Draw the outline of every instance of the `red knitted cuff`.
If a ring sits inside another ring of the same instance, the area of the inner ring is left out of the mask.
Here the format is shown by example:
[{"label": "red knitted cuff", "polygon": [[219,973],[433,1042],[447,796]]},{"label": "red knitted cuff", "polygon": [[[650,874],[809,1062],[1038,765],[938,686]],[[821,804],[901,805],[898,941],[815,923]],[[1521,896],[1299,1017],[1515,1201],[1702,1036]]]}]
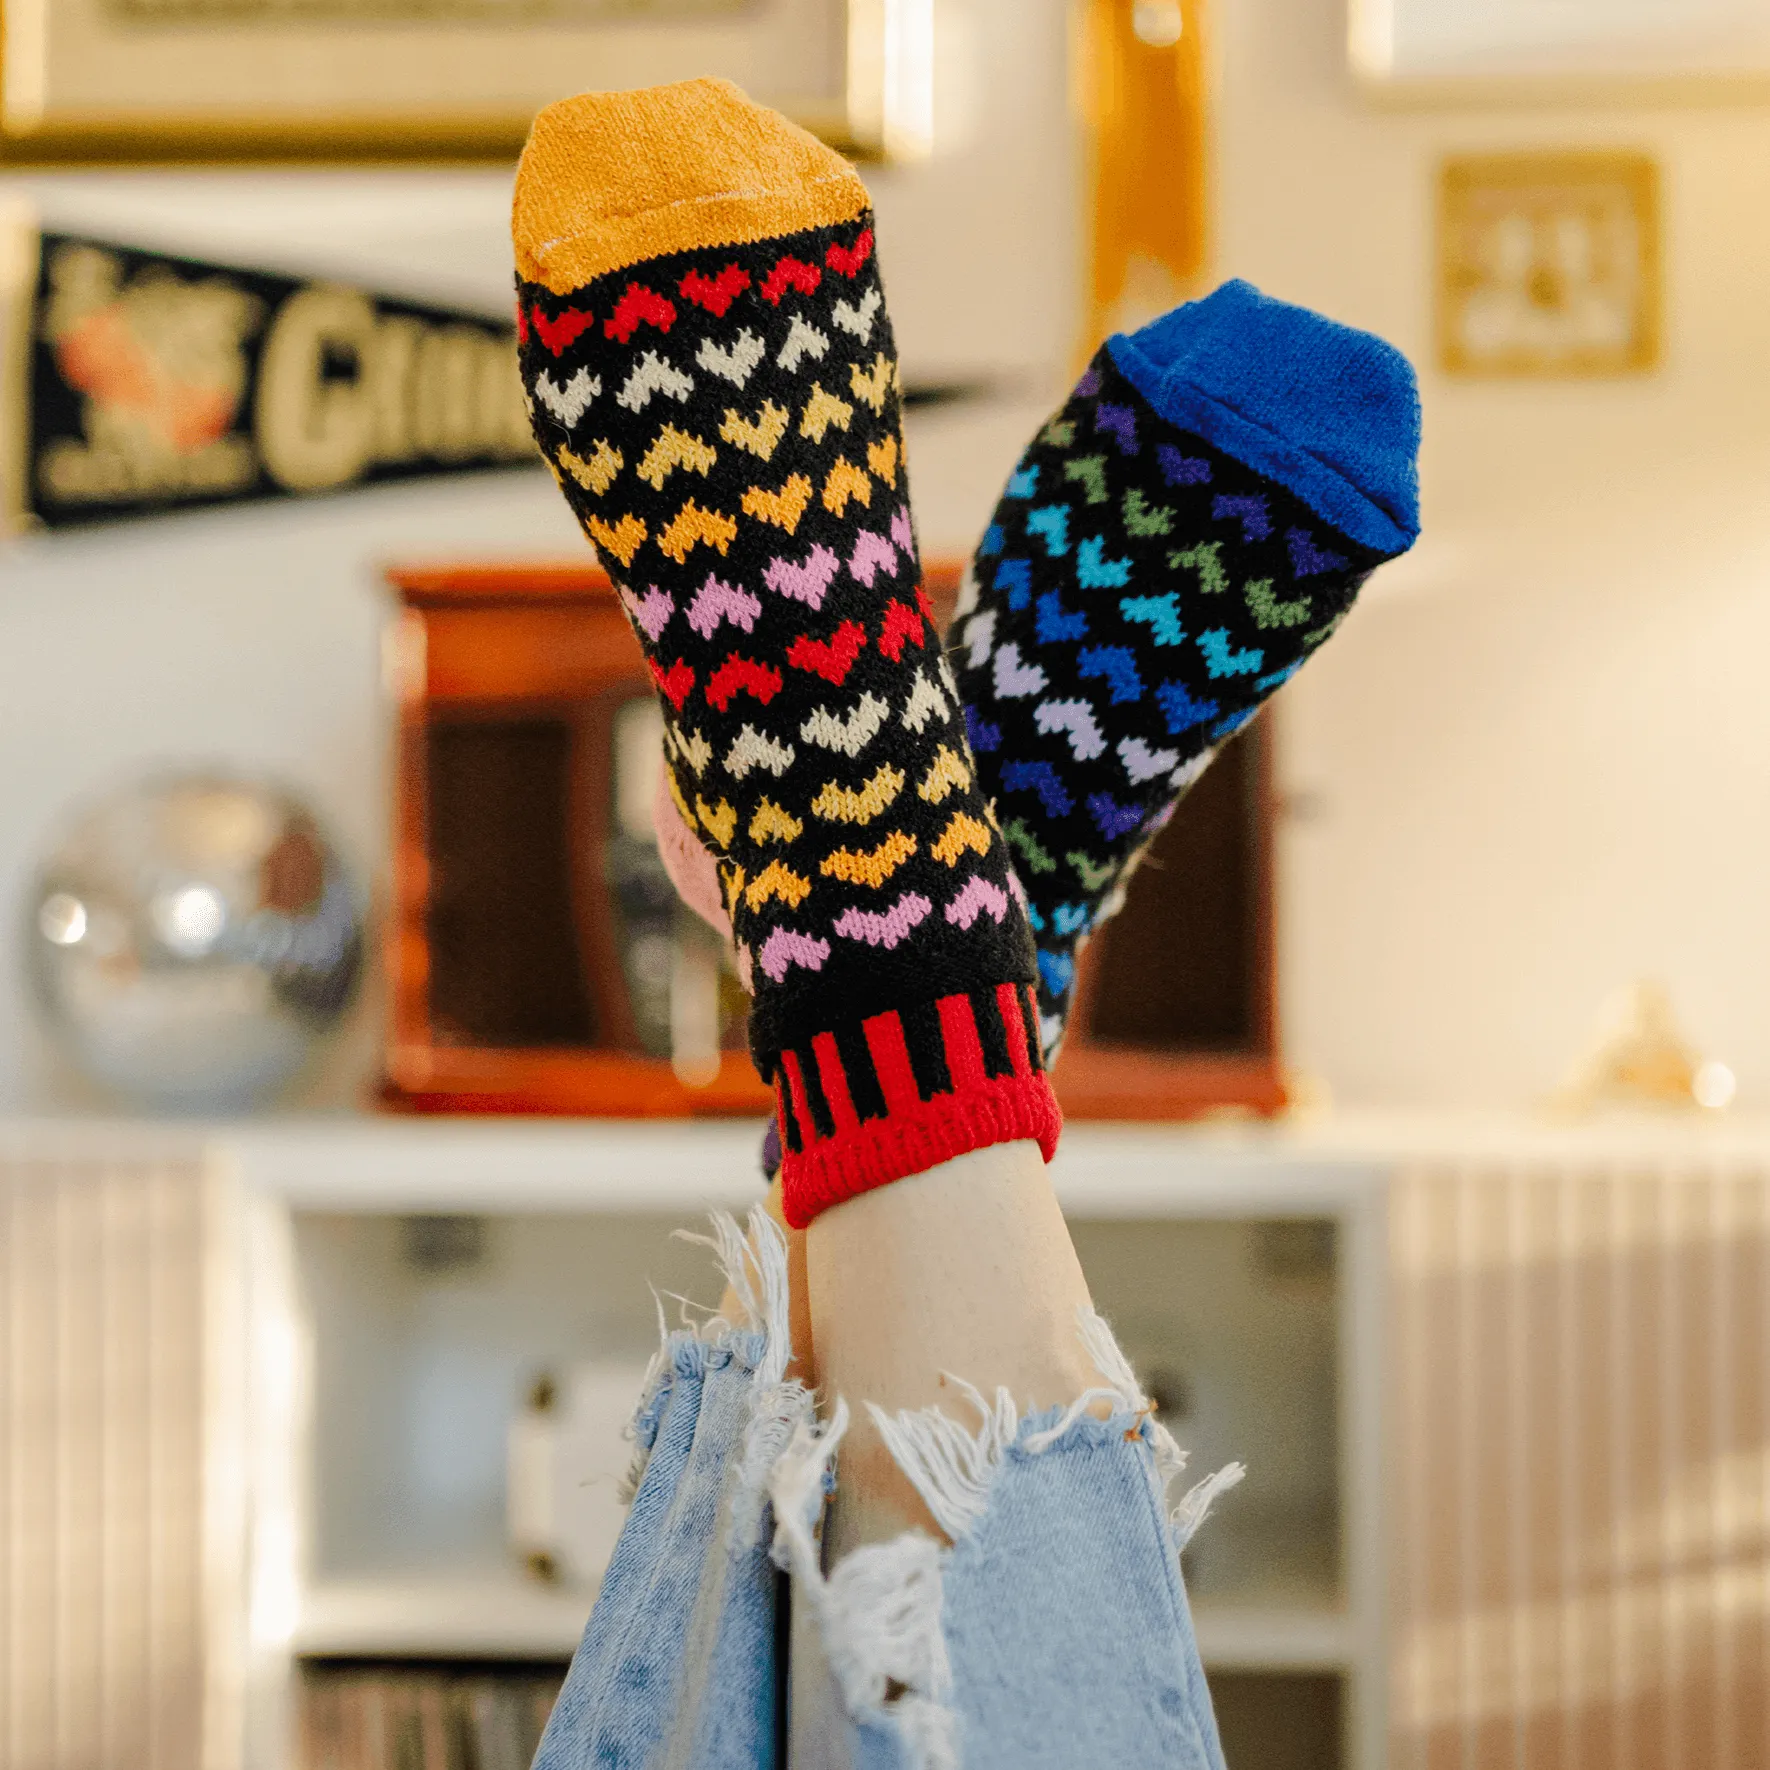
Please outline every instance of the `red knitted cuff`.
[{"label": "red knitted cuff", "polygon": [[1022,1139],[1037,1140],[1047,1162],[1056,1150],[1062,1117],[1042,1066],[1035,999],[1029,987],[1007,984],[988,990],[949,995],[816,1035],[807,1047],[781,1051],[774,1077],[783,1147],[782,1202],[788,1224],[801,1229],[831,1205],[983,1146]]}]

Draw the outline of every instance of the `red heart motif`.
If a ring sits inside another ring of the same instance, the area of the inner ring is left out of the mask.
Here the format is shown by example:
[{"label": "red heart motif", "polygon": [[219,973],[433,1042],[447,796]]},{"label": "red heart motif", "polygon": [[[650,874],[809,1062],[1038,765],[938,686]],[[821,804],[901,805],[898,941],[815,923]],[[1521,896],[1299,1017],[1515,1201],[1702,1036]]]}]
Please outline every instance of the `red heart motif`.
[{"label": "red heart motif", "polygon": [[588,311],[568,309],[550,321],[537,304],[531,311],[535,331],[551,354],[557,357],[593,323],[593,315]]},{"label": "red heart motif", "polygon": [[690,270],[679,283],[679,294],[718,317],[724,317],[736,297],[751,286],[751,276],[734,263],[728,265],[714,278],[708,278],[697,270]]},{"label": "red heart motif", "polygon": [[517,341],[519,346],[527,344],[530,334],[530,330],[526,310],[523,304],[519,301],[516,306],[516,323]]},{"label": "red heart motif", "polygon": [[676,309],[668,300],[650,289],[632,282],[620,299],[611,318],[605,322],[605,336],[625,343],[629,341],[642,321],[649,322],[667,334],[676,317]]},{"label": "red heart motif", "polygon": [[923,585],[919,583],[916,587],[915,594],[917,605],[930,626],[938,630],[939,625],[934,608]]},{"label": "red heart motif", "polygon": [[853,620],[843,622],[829,641],[816,641],[802,635],[794,641],[787,654],[788,664],[818,675],[838,687],[843,683],[866,642],[866,632],[861,624]]},{"label": "red heart motif", "polygon": [[783,256],[776,264],[762,284],[759,292],[772,304],[778,306],[787,288],[792,287],[807,295],[814,293],[821,283],[822,273],[818,268],[788,256]]},{"label": "red heart motif", "polygon": [[906,642],[913,640],[918,645],[923,644],[923,617],[908,604],[895,599],[888,604],[878,647],[881,653],[894,662],[899,660]]},{"label": "red heart motif", "polygon": [[674,709],[679,713],[695,681],[695,671],[685,660],[679,660],[666,671],[660,668],[656,661],[647,659],[649,668],[659,689],[670,701]]},{"label": "red heart motif", "polygon": [[771,667],[743,657],[734,655],[723,662],[708,682],[705,692],[708,702],[723,713],[739,692],[748,692],[764,705],[769,703],[782,686],[781,674]]},{"label": "red heart motif", "polygon": [[846,277],[852,278],[867,261],[871,254],[874,242],[873,230],[869,227],[858,236],[852,248],[845,248],[838,244],[831,244],[826,252],[825,259],[826,264]]}]

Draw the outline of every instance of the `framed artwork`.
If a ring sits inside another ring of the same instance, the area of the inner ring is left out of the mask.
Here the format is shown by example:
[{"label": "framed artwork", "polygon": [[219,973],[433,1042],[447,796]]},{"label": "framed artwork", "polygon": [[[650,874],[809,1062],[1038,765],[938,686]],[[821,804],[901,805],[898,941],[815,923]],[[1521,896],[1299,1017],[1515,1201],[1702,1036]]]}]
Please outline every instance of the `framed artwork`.
[{"label": "framed artwork", "polygon": [[1476,100],[1496,96],[1534,96],[1550,99],[1601,88],[1649,88],[1653,96],[1705,95],[1736,86],[1744,95],[1770,87],[1770,8],[1759,0],[1510,0],[1349,0],[1349,50],[1354,73],[1381,95],[1403,101]]},{"label": "framed artwork", "polygon": [[582,90],[625,88],[702,75],[725,76],[849,152],[913,154],[928,81],[929,33],[913,28],[934,0],[0,0],[0,163],[31,164],[204,160],[514,158],[538,108]]},{"label": "framed artwork", "polygon": [[1561,152],[1452,157],[1441,167],[1438,227],[1437,328],[1441,368],[1461,376],[1609,376],[1649,372],[1659,361],[1661,324],[1660,224],[1657,168],[1649,156],[1626,152]]}]

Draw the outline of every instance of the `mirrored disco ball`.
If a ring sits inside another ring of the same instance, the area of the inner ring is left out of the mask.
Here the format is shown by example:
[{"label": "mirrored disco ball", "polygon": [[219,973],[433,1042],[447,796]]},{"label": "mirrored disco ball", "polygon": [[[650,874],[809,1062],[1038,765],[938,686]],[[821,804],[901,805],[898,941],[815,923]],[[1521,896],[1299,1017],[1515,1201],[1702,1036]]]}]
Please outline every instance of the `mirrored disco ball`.
[{"label": "mirrored disco ball", "polygon": [[362,966],[362,901],[307,807],[281,788],[221,774],[153,778],[86,809],[36,876],[28,907],[29,967],[38,1001],[54,1034],[86,1073],[136,1102],[173,1111],[227,1111],[266,1099],[290,1078],[349,1003]]}]

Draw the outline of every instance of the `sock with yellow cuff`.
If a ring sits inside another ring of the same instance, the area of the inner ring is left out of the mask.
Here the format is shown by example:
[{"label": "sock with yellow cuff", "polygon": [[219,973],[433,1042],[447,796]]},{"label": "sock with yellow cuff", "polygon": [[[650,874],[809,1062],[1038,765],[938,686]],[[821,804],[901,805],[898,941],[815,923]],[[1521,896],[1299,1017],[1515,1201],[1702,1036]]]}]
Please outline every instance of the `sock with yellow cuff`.
[{"label": "sock with yellow cuff", "polygon": [[716,856],[741,969],[752,992],[751,1052],[777,1093],[786,1215],[798,1226],[840,1200],[990,1143],[1033,1138],[1051,1155],[1061,1121],[1039,1056],[1033,942],[1002,839],[978,790],[958,698],[924,598],[907,494],[897,371],[865,189],[841,157],[724,82],[700,80],[645,91],[582,95],[538,116],[518,172],[514,208],[521,369],[538,442],[618,589],[664,704],[668,782],[682,818]]}]

